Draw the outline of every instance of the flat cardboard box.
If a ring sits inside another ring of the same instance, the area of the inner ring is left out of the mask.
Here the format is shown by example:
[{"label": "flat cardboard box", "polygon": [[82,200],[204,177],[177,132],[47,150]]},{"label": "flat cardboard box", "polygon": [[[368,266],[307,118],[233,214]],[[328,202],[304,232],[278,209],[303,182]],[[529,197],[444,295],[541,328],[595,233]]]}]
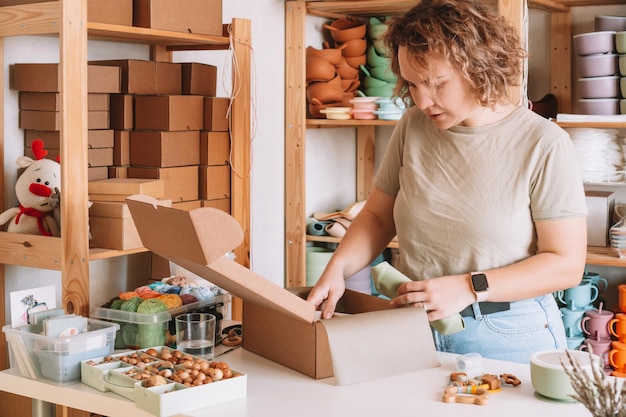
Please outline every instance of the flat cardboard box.
[{"label": "flat cardboard box", "polygon": [[230,104],[230,99],[221,97],[206,97],[204,100],[204,125],[203,130],[210,131],[229,131],[229,126],[228,111]]},{"label": "flat cardboard box", "polygon": [[128,170],[129,177],[134,178],[159,179],[164,181],[164,192],[162,198],[169,199],[173,202],[190,201],[199,199],[199,166],[172,167],[160,168],[138,167],[130,166]]},{"label": "flat cardboard box", "polygon": [[119,95],[115,94],[110,96],[110,128],[117,130],[134,130],[134,96],[127,94]]},{"label": "flat cardboard box", "polygon": [[182,81],[181,72],[181,66],[179,63],[163,62],[155,62],[156,68],[156,95],[181,95],[181,85]]},{"label": "flat cardboard box", "polygon": [[87,18],[88,22],[99,23],[128,26],[132,26],[133,22],[133,7],[132,0],[108,0],[104,1],[100,0],[88,0],[87,7]]},{"label": "flat cardboard box", "polygon": [[[58,71],[59,69],[59,64],[53,63],[18,63],[10,66],[10,81],[11,89],[19,91],[42,92],[60,92]],[[114,67],[104,67],[93,65],[88,65],[87,69],[88,93],[120,93],[120,71]]]},{"label": "flat cardboard box", "polygon": [[587,245],[592,246],[605,247],[610,246],[609,230],[612,225],[612,216],[615,204],[615,196],[614,192],[604,191],[585,191],[588,211],[587,222]]},{"label": "flat cardboard box", "polygon": [[187,211],[196,209],[202,207],[202,203],[201,200],[194,200],[192,201],[176,202],[171,205],[174,208],[181,210],[185,210]]},{"label": "flat cardboard box", "polygon": [[165,96],[135,96],[135,130],[175,131],[202,130],[203,124],[203,97],[199,96],[185,95],[169,95]]},{"label": "flat cardboard box", "polygon": [[200,175],[199,190],[200,198],[204,200],[209,200],[230,198],[231,194],[231,170],[229,165],[212,166],[200,165]]},{"label": "flat cardboard box", "polygon": [[[56,111],[60,111],[60,106],[59,100],[60,94],[58,93],[40,92],[33,92],[21,91],[19,94],[19,110]],[[103,93],[88,93],[88,111],[109,111],[109,94]]]},{"label": "flat cardboard box", "polygon": [[97,67],[114,68],[118,68],[120,72],[121,84],[118,93],[129,94],[156,94],[156,68],[155,61],[131,59],[121,59],[119,60],[108,60],[90,61],[89,64]]},{"label": "flat cardboard box", "polygon": [[108,168],[108,178],[128,178],[128,166],[111,166],[109,167]]},{"label": "flat cardboard box", "polygon": [[231,199],[229,198],[223,198],[225,199],[207,200],[202,200],[202,207],[209,207],[221,210],[229,214],[231,214]]},{"label": "flat cardboard box", "polygon": [[[24,134],[25,136],[25,146],[30,147],[35,139],[40,139],[44,141],[46,149],[60,149],[60,131],[46,131],[27,129]],[[92,129],[88,131],[88,148],[110,148],[114,147],[114,134],[113,130],[107,129]]]},{"label": "flat cardboard box", "polygon": [[[243,232],[235,219],[218,209],[204,208],[188,211],[155,206],[152,200],[143,196],[133,196],[126,201],[145,247],[160,256],[224,289],[244,301],[244,348],[314,378],[324,378],[335,375],[335,384],[344,385],[439,366],[426,313],[423,309],[411,308],[390,309],[387,300],[347,290],[341,303],[345,311],[353,314],[321,321],[317,319],[314,306],[303,299],[306,291],[290,292],[223,255],[242,244]],[[337,334],[343,341],[347,336],[351,352],[347,355],[336,347]]]},{"label": "flat cardboard box", "polygon": [[132,166],[157,167],[167,167],[197,165],[199,164],[199,131],[176,131],[172,132],[162,131],[132,131],[130,134],[130,161]]},{"label": "flat cardboard box", "polygon": [[128,218],[119,218],[121,219],[98,217],[90,217],[89,222],[91,238],[88,243],[90,248],[103,248],[117,250],[127,250],[141,248],[142,246],[141,240],[136,230],[133,220]]},{"label": "flat cardboard box", "polygon": [[88,151],[88,167],[105,167],[109,166],[113,164],[113,148],[89,148]]},{"label": "flat cardboard box", "polygon": [[200,164],[205,165],[230,165],[230,136],[229,132],[222,132],[200,131]]},{"label": "flat cardboard box", "polygon": [[199,63],[181,63],[182,74],[181,72],[182,79],[181,86],[182,90],[182,94],[193,95],[200,95],[208,97],[215,97],[217,90],[217,67],[212,65]]},{"label": "flat cardboard box", "polygon": [[88,167],[87,171],[87,175],[88,181],[94,181],[103,180],[108,178],[108,167],[106,166],[100,166],[96,167]]},{"label": "flat cardboard box", "polygon": [[[88,167],[99,167],[104,166],[111,165],[112,157],[112,148],[95,148],[91,149],[87,149]],[[56,160],[60,157],[60,149],[52,149],[46,147],[47,152],[46,158]],[[31,147],[25,147],[24,151],[24,155],[31,158],[35,158]]]},{"label": "flat cardboard box", "polygon": [[164,188],[165,185],[163,181],[156,179],[152,179],[128,178],[124,179],[116,178],[111,178],[106,180],[91,182],[88,183],[88,194],[101,194],[120,195],[127,196],[135,194],[142,194],[149,195],[155,198],[163,198]]},{"label": "flat cardboard box", "polygon": [[134,26],[156,29],[207,35],[222,36],[222,0],[185,0],[184,8],[179,0],[134,0]]},{"label": "flat cardboard box", "polygon": [[114,130],[114,156],[113,165],[120,166],[125,166],[130,165],[130,132],[125,130]]},{"label": "flat cardboard box", "polygon": [[[60,112],[56,111],[42,111],[20,110],[19,115],[19,128],[24,129],[58,131],[61,127],[61,121]],[[88,129],[109,129],[109,111],[87,111],[88,119]]]}]

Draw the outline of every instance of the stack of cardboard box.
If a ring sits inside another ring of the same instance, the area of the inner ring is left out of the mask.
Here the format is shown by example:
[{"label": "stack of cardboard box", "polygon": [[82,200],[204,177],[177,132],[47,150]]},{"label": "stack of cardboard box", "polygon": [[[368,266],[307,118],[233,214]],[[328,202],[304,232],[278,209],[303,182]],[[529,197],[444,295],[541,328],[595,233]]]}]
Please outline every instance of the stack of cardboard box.
[{"label": "stack of cardboard box", "polygon": [[[60,152],[60,91],[58,79],[58,64],[16,64],[11,67],[11,87],[19,92],[19,127],[25,130],[25,155],[32,157],[31,144],[34,139],[39,138],[43,140],[50,159],[56,159]],[[103,67],[88,65],[88,72],[88,179],[93,180],[108,178],[107,167],[113,163],[114,134],[109,125],[110,110],[109,95],[120,91],[120,70],[113,67]]]},{"label": "stack of cardboard box", "polygon": [[[122,234],[105,240],[106,246],[99,246],[104,242],[95,235],[100,233],[117,234],[109,219],[104,223],[92,219],[106,214],[114,216],[120,224],[127,224],[129,218],[123,196],[108,179],[142,179],[142,184],[160,180],[163,184],[163,192],[152,196],[171,201],[173,205],[183,209],[192,209],[204,206],[215,207],[230,213],[230,143],[228,111],[230,98],[216,97],[217,67],[196,63],[176,63],[129,59],[120,60],[92,61],[88,64],[89,188],[90,201],[109,202],[109,207],[104,211],[99,203],[90,211],[92,239],[92,246],[126,250],[141,243],[129,244]],[[25,129],[25,153],[35,138],[42,138],[49,152],[48,157],[55,158],[59,153],[60,122],[59,103],[58,64],[14,64],[12,68],[11,84],[13,89],[20,91],[20,127]],[[105,224],[109,226],[98,231],[97,224]],[[111,205],[121,206],[111,209]]]}]

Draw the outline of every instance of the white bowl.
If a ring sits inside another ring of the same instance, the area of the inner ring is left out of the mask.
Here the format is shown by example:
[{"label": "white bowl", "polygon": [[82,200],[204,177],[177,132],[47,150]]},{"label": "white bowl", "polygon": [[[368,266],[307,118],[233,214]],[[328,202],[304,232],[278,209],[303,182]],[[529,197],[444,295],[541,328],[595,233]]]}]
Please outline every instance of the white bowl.
[{"label": "white bowl", "polygon": [[618,98],[620,94],[620,76],[605,76],[607,77],[602,77],[580,78],[578,81],[579,93],[581,97],[585,99],[604,98]]},{"label": "white bowl", "polygon": [[614,52],[615,46],[615,41],[616,31],[600,31],[598,32],[591,32],[579,34],[573,36],[573,44],[576,54],[581,55],[601,54]]},{"label": "white bowl", "polygon": [[595,30],[598,31],[626,31],[626,16],[617,16],[601,15],[597,15],[594,20]]},{"label": "white bowl", "polygon": [[579,73],[581,77],[598,77],[615,75],[618,71],[618,60],[619,56],[616,54],[593,54],[595,55],[579,56],[577,61]]},{"label": "white bowl", "polygon": [[619,114],[619,103],[620,99],[616,98],[606,98],[602,99],[579,99],[578,102],[579,106],[578,107],[580,114],[597,115],[614,115]]},{"label": "white bowl", "polygon": [[566,353],[569,352],[573,359],[580,365],[582,369],[591,372],[592,359],[596,364],[601,364],[602,360],[599,356],[591,355],[587,352],[576,350],[552,350],[537,352],[532,355],[530,359],[530,366],[531,382],[533,387],[538,394],[553,399],[564,401],[575,401],[572,397],[575,393],[565,369],[572,369]]}]

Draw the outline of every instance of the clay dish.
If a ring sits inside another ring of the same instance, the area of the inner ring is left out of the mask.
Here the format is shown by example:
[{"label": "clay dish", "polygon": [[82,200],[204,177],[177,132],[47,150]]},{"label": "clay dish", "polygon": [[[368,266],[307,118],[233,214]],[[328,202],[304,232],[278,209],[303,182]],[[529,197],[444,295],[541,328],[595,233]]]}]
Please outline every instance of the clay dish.
[{"label": "clay dish", "polygon": [[319,57],[307,57],[306,60],[306,78],[307,82],[314,81],[328,81],[332,79],[336,76],[336,71],[334,65],[327,60],[323,58]]},{"label": "clay dish", "polygon": [[346,62],[352,67],[354,68],[358,68],[362,65],[365,65],[367,61],[366,55],[360,55],[362,56],[352,57],[345,57]]},{"label": "clay dish", "polygon": [[356,90],[359,86],[360,85],[360,81],[357,77],[356,79],[342,79],[341,82],[342,87],[345,92],[352,92]]},{"label": "clay dish", "polygon": [[318,57],[326,59],[329,62],[334,65],[337,65],[340,61],[342,57],[341,49],[337,48],[329,48],[317,49],[309,45],[306,49],[306,58],[313,57]]},{"label": "clay dish", "polygon": [[310,103],[314,103],[314,99],[318,101],[323,104],[326,104],[334,102],[341,102],[344,95],[344,91],[341,86],[337,87],[331,85],[327,82],[314,82],[308,86],[306,90],[307,98]]},{"label": "clay dish", "polygon": [[345,42],[341,44],[342,50],[342,55],[345,57],[357,57],[365,54],[367,47],[367,39],[353,39]]},{"label": "clay dish", "polygon": [[322,26],[330,31],[331,36],[335,42],[342,43],[355,39],[364,38],[367,30],[366,24],[350,19],[336,19],[331,25],[325,24]]},{"label": "clay dish", "polygon": [[313,101],[309,103],[308,107],[309,113],[312,118],[326,118],[326,115],[320,112],[322,110],[328,107],[339,107],[343,106],[343,102],[336,102],[325,104],[321,103],[318,99],[313,99]]},{"label": "clay dish", "polygon": [[353,79],[358,77],[359,73],[358,69],[351,66],[347,62],[345,57],[342,56],[339,62],[336,66],[336,72],[340,75],[342,79]]}]

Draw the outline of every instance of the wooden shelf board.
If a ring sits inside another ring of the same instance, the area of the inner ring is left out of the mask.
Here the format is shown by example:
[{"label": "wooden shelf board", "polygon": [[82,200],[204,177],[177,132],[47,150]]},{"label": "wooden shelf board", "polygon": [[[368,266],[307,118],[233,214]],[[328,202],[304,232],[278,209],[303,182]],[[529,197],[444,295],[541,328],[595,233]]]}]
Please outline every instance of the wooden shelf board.
[{"label": "wooden shelf board", "polygon": [[[330,236],[324,236],[306,235],[306,238],[307,242],[316,242],[329,243],[333,243],[337,244],[340,243],[341,239]],[[399,248],[398,242],[394,241],[393,241],[389,243],[388,248]]]},{"label": "wooden shelf board", "polygon": [[[127,26],[87,22],[88,38],[102,40],[162,45],[173,50],[190,49],[226,49],[230,46],[229,37],[204,35]],[[43,3],[15,5],[0,7],[0,37],[34,35],[58,35],[60,28],[60,5],[57,0]]]},{"label": "wooden shelf board", "polygon": [[395,126],[397,123],[397,121],[389,120],[358,120],[354,119],[348,120],[339,120],[317,119],[307,119],[306,124],[307,128],[323,128],[327,127],[331,128],[346,127],[375,126]]},{"label": "wooden shelf board", "polygon": [[587,264],[600,266],[619,267],[626,267],[626,259],[620,259],[618,255],[615,253],[611,247],[587,247]]},{"label": "wooden shelf board", "polygon": [[90,248],[89,253],[89,261],[96,260],[105,259],[140,253],[149,251],[145,248],[139,248],[127,250],[118,250],[102,248]]},{"label": "wooden shelf board", "polygon": [[2,255],[2,263],[7,264],[55,270],[61,270],[62,264],[62,243],[61,238],[16,233],[0,232],[0,252]]},{"label": "wooden shelf board", "polygon": [[556,122],[560,127],[567,128],[583,128],[581,127],[590,128],[609,128],[626,129],[626,124],[623,122]]}]

